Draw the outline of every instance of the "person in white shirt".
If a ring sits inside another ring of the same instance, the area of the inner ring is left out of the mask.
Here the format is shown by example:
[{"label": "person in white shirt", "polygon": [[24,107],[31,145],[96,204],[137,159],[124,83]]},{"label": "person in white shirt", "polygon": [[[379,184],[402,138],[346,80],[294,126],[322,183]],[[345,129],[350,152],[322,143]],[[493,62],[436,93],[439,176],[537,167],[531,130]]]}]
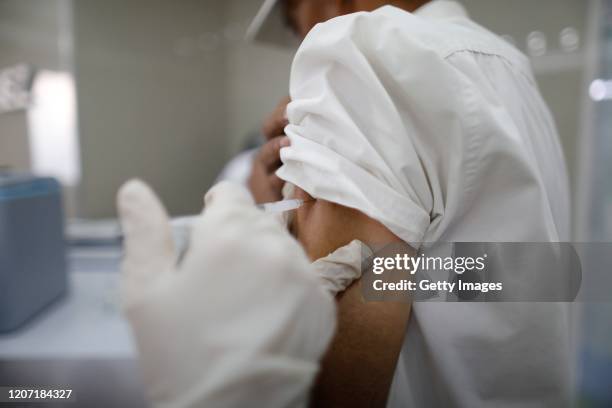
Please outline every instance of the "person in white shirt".
[{"label": "person in white shirt", "polygon": [[[211,211],[203,225],[223,225],[234,216],[230,238],[221,247],[211,238],[192,248],[189,277],[211,264],[201,254],[236,253],[245,250],[244,258],[233,256],[229,274],[257,265],[265,275],[265,257],[271,260],[270,269],[292,269],[265,245],[268,239],[300,262],[295,272],[316,305],[309,309],[307,298],[278,300],[278,309],[286,312],[267,317],[274,332],[261,332],[266,342],[228,371],[229,354],[217,353],[219,371],[197,380],[184,405],[200,405],[231,392],[231,384],[244,385],[227,406],[236,406],[255,389],[256,377],[235,379],[236,372],[258,372],[272,394],[276,383],[281,397],[273,405],[355,406],[476,407],[569,406],[572,398],[571,373],[570,314],[566,303],[422,303],[363,302],[359,275],[344,273],[359,264],[350,248],[357,239],[369,247],[402,240],[416,250],[446,242],[557,242],[569,239],[569,205],[565,165],[552,118],[538,91],[527,58],[500,38],[470,20],[462,6],[454,1],[394,1],[395,6],[380,7],[385,1],[329,0],[315,15],[324,18],[364,9],[314,26],[306,19],[293,19],[292,24],[308,32],[293,61],[285,132],[291,143],[276,141],[282,166],[275,172],[279,179],[295,186],[295,195],[308,202],[296,211],[291,229],[314,264],[337,253],[333,267],[326,265],[322,273],[325,280],[347,276],[336,299],[337,329],[329,347],[322,345],[329,337],[333,321],[319,321],[312,316],[330,313],[326,298],[307,282],[303,257],[278,229],[259,222],[255,211]],[[194,348],[175,351],[189,363],[187,372],[175,378],[192,378],[212,345],[196,324]],[[227,307],[228,326],[209,315],[213,332],[238,334],[243,315],[257,322],[257,307]],[[319,339],[309,348],[290,343],[275,351],[273,336],[286,337],[288,325],[304,312],[295,329]],[[293,388],[279,380],[285,372],[308,362],[292,397]],[[163,298],[181,297],[180,306],[191,299],[194,280],[182,290]],[[291,364],[271,366],[267,359],[277,354],[292,357]],[[266,225],[259,244],[267,249],[259,258],[253,246],[260,226]],[[295,0],[289,2],[303,12],[319,1]],[[128,200],[123,200],[126,214],[141,214]],[[181,322],[179,306],[175,314],[169,313],[166,320],[177,324]],[[211,295],[222,292],[223,279],[207,290]],[[281,292],[283,283],[300,292],[285,276],[276,287]],[[193,340],[187,321],[180,336]],[[174,389],[158,374],[155,385]],[[160,356],[154,346],[145,348],[151,356]],[[319,372],[312,369],[324,352]],[[154,325],[157,319],[146,319],[145,329]],[[138,221],[144,236],[154,236]],[[315,381],[309,397],[304,392]],[[152,372],[165,366],[153,364]]]},{"label": "person in white shirt", "polygon": [[[383,225],[388,231],[417,250],[424,243],[433,248],[437,242],[556,242],[569,240],[569,197],[565,163],[553,119],[537,88],[528,59],[509,43],[472,21],[458,2],[440,0],[427,2],[410,14],[409,2],[395,2],[399,7],[381,7],[372,12],[351,14],[332,19],[309,30],[292,64],[287,133],[291,143],[279,151],[283,165],[276,173],[279,178],[295,185],[302,198],[316,198],[314,203],[297,210],[295,231],[313,261],[355,238],[345,233],[347,220],[355,220],[354,210]],[[556,303],[540,304],[414,303],[409,315],[395,305],[360,303],[360,290],[357,282],[338,299],[341,330],[325,359],[315,390],[315,400],[350,406],[362,401],[388,401],[390,406],[568,406],[572,396],[572,358],[569,305]],[[385,2],[339,1],[338,7],[377,5]],[[386,380],[394,382],[388,394]]]}]

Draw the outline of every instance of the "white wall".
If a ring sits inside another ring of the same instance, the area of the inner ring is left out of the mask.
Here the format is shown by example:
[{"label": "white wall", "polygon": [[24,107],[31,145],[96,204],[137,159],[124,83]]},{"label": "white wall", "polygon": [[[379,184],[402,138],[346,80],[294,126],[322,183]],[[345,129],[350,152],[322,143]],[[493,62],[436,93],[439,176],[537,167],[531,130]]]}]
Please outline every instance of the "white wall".
[{"label": "white wall", "polygon": [[81,146],[83,167],[80,200],[81,215],[91,217],[112,216],[114,211],[114,193],[127,177],[143,177],[157,189],[173,214],[195,212],[200,205],[203,192],[209,187],[225,162],[242,148],[247,137],[259,131],[262,119],[288,91],[289,71],[293,50],[247,44],[243,39],[246,28],[260,5],[259,0],[185,0],[177,1],[155,0],[79,0],[74,2],[75,28],[75,67],[77,81]]},{"label": "white wall", "polygon": [[131,177],[139,177],[151,183],[174,214],[191,213],[200,209],[203,195],[228,156],[227,144],[224,75],[226,66],[223,48],[207,50],[206,38],[200,41],[205,33],[219,31],[223,25],[224,5],[222,0],[184,0],[178,1],[156,0],[74,0],[75,32],[75,57],[82,159],[82,178],[80,206],[82,216],[101,217],[114,215],[114,195],[122,182]]},{"label": "white wall", "polygon": [[[0,69],[28,62],[37,67],[51,69],[59,69],[62,65],[58,40],[60,29],[59,10],[63,0],[51,0],[39,3],[30,1],[18,0],[0,0]],[[0,167],[22,171],[29,169],[30,163],[27,116],[24,110],[4,113],[0,113]]]},{"label": "white wall", "polygon": [[[32,66],[39,71],[52,71],[64,76],[70,80],[72,66],[71,43],[71,0],[0,0],[0,69],[26,63]],[[33,137],[31,111],[19,110],[0,114],[0,167],[18,171],[39,170],[40,157],[34,157],[33,153],[41,145]],[[69,186],[65,191],[64,201],[66,209],[69,214],[75,213],[75,191]],[[41,113],[43,104],[38,93],[34,97],[32,105]],[[44,142],[54,143],[54,135],[43,135],[49,138]],[[38,90],[41,81],[34,82],[34,90]],[[74,125],[69,130],[74,137]],[[56,116],[57,121],[64,119]]]},{"label": "white wall", "polygon": [[[227,90],[228,134],[232,142],[231,146],[232,150],[236,151],[249,133],[260,129],[262,120],[267,114],[272,111],[280,99],[288,95],[288,90],[290,67],[293,56],[295,50],[280,47],[249,44],[243,41],[234,41],[228,49],[227,56]],[[245,30],[261,4],[260,0],[228,0],[226,4],[226,16],[227,24],[235,25],[243,35]]]}]

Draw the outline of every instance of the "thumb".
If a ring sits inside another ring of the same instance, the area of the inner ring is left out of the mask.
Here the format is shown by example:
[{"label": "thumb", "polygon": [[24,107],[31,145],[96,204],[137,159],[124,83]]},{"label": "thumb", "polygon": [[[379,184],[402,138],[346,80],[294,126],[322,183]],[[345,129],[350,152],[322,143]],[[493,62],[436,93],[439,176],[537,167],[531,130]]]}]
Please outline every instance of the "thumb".
[{"label": "thumb", "polygon": [[150,187],[144,182],[135,179],[127,182],[119,189],[117,196],[117,206],[124,237],[124,245],[125,255],[123,263],[124,277],[138,285],[145,281],[150,281],[159,274],[172,268],[175,262],[175,251],[168,216],[164,207]]}]

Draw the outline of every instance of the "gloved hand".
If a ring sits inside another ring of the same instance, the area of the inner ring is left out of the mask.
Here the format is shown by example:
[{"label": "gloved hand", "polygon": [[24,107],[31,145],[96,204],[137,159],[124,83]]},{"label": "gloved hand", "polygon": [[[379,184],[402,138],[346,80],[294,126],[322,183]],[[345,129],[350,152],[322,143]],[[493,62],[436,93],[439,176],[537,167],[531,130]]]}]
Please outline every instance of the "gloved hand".
[{"label": "gloved hand", "polygon": [[[348,244],[339,248],[327,256],[319,259],[313,262],[310,268],[313,272],[320,280],[324,287],[330,294],[334,296],[345,290],[356,280],[362,277],[362,262],[373,254],[371,249],[365,244],[358,240],[354,240]],[[285,183],[282,190],[283,199],[289,199],[294,197],[295,187],[292,183]],[[278,221],[284,226],[288,226],[291,222],[294,211],[280,213],[277,217]]]},{"label": "gloved hand", "polygon": [[314,261],[311,265],[311,269],[320,280],[327,291],[334,296],[339,293],[345,290],[356,280],[362,277],[362,261],[371,256],[372,252],[370,248],[359,240],[354,240],[345,246],[339,248],[327,256]]},{"label": "gloved hand", "polygon": [[190,245],[182,263],[177,266],[168,218],[165,210],[151,189],[141,181],[129,181],[118,192],[118,206],[125,238],[122,296],[124,308],[133,330],[140,354],[146,392],[155,406],[185,407],[189,406],[224,407],[254,406],[279,407],[306,405],[309,389],[318,368],[319,359],[325,351],[335,329],[335,307],[332,299],[309,269],[308,260],[300,247],[278,223],[257,209],[246,190],[227,184],[216,185],[205,197],[206,209],[194,225]]}]

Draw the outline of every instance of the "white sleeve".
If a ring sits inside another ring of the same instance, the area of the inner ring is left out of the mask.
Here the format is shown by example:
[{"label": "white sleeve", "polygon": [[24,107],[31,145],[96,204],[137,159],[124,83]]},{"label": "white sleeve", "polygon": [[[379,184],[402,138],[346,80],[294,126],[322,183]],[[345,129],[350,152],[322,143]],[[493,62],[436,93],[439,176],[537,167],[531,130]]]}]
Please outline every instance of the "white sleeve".
[{"label": "white sleeve", "polygon": [[462,93],[461,77],[429,43],[435,42],[435,32],[424,20],[392,7],[384,7],[372,13],[358,13],[336,18],[315,27],[300,46],[292,66],[290,88],[292,102],[288,107],[289,124],[285,130],[292,144],[281,151],[282,166],[277,173],[281,178],[298,186],[315,197],[357,209],[380,222],[405,241],[418,248],[433,220],[444,213],[448,188],[462,188],[463,151],[469,148],[464,137],[470,133],[463,128],[465,105],[459,102],[470,99]]}]

